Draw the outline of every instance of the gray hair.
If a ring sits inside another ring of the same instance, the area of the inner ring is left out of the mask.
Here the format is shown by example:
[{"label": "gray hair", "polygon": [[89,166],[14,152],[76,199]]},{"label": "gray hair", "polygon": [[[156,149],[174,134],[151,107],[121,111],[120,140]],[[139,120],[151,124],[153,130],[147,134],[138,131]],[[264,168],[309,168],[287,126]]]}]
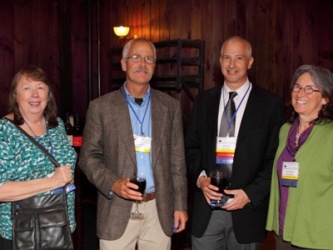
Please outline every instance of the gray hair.
[{"label": "gray hair", "polygon": [[[333,120],[333,75],[331,71],[325,68],[317,66],[311,65],[301,65],[295,72],[292,78],[291,85],[291,90],[300,76],[306,73],[310,74],[313,81],[320,92],[323,98],[324,98],[329,102],[323,106],[318,115],[318,118],[312,122],[317,123],[322,121],[326,118],[332,120]],[[299,115],[294,114],[290,121],[292,121]]]},{"label": "gray hair", "polygon": [[154,44],[148,40],[144,38],[136,38],[131,40],[126,43],[122,51],[122,58],[125,59],[127,58],[129,53],[130,47],[131,47],[133,43],[138,42],[144,42],[148,43],[151,47],[153,51],[153,56],[155,60],[156,58],[156,48]]}]

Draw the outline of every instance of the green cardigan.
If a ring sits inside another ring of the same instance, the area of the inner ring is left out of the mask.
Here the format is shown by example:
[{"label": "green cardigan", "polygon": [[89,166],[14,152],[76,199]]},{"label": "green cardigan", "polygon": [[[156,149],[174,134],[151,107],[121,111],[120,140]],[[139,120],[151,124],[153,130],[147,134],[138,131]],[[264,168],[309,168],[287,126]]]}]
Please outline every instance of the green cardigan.
[{"label": "green cardigan", "polygon": [[[294,158],[300,163],[299,180],[296,188],[289,187],[288,199],[286,211],[283,239],[299,247],[318,249],[333,249],[333,123],[331,122],[324,125],[315,125],[307,140],[301,147]],[[279,145],[274,162],[272,176],[271,191],[266,229],[270,231],[272,230],[279,235],[279,223],[278,219],[279,213],[279,189],[277,172],[276,168],[278,158],[285,147],[289,130],[291,126],[290,124],[284,124],[280,131]]]}]

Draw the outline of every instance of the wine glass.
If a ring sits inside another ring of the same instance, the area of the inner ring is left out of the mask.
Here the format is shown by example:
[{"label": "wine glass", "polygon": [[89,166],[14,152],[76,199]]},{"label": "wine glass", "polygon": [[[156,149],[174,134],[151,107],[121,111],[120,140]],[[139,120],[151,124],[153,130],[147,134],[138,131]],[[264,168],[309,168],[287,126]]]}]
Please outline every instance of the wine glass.
[{"label": "wine glass", "polygon": [[218,192],[223,194],[223,196],[221,200],[210,200],[210,206],[213,208],[220,207],[226,204],[227,201],[229,197],[225,194],[224,189],[227,189],[230,183],[227,177],[225,172],[219,169],[212,171],[210,175],[211,181],[211,185],[213,185],[219,188]]},{"label": "wine glass", "polygon": [[[141,192],[139,193],[143,194],[145,193],[146,183],[146,179],[143,173],[140,174],[130,179],[130,181],[138,186],[138,189],[135,191]],[[131,213],[130,218],[130,219],[137,220],[143,220],[144,218],[144,214],[140,213],[138,209],[138,205],[139,201],[137,199],[135,202],[135,211]]]}]

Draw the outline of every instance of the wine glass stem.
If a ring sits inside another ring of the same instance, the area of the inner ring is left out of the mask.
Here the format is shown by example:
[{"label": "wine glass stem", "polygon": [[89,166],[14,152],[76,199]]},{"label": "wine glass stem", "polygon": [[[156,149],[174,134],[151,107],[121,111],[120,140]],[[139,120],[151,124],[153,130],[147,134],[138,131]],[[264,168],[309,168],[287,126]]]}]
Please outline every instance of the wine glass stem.
[{"label": "wine glass stem", "polygon": [[138,206],[138,201],[136,201],[136,213],[139,213]]}]

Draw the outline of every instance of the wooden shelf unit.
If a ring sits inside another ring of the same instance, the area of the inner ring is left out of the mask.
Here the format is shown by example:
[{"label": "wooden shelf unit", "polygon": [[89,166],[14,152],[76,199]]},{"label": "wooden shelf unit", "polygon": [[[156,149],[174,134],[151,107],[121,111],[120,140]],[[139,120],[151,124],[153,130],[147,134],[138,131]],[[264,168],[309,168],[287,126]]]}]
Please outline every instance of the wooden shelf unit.
[{"label": "wooden shelf unit", "polygon": [[[188,96],[193,102],[194,98],[191,89],[197,89],[199,93],[203,91],[204,81],[204,63],[205,57],[204,53],[205,49],[205,45],[203,40],[192,40],[177,39],[173,40],[167,40],[154,43],[157,51],[157,61],[154,75],[150,82],[151,86],[157,89],[164,90],[171,90],[179,92],[183,89]],[[123,83],[125,79],[125,74],[121,71],[120,62],[122,49],[111,49],[111,90],[119,88]]]}]

